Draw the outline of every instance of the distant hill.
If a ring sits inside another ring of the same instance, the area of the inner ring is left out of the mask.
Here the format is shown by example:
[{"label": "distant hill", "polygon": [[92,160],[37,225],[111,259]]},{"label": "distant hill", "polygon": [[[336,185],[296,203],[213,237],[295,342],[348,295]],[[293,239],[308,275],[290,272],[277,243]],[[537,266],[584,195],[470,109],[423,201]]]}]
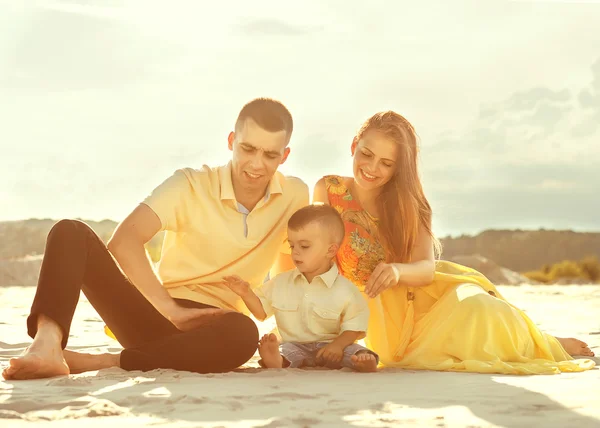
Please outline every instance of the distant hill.
[{"label": "distant hill", "polygon": [[[475,236],[466,236],[442,238],[443,250],[442,259],[450,260],[460,256],[477,254],[494,261],[498,265],[519,272],[540,269],[543,265],[556,263],[565,260],[580,260],[586,257],[595,255],[600,258],[600,233],[586,233],[569,231],[541,230],[534,231],[514,230],[487,230]],[[48,219],[31,219],[20,221],[0,222],[0,260],[19,258],[43,254],[47,235],[56,220]],[[117,224],[114,220],[104,220],[99,222],[83,220],[93,228],[105,242],[110,238]],[[162,236],[157,236],[151,243],[151,247],[156,250],[160,247]]]},{"label": "distant hill", "polygon": [[485,231],[475,236],[464,236],[442,239],[443,249],[442,259],[450,259],[458,256],[478,254],[492,260],[499,265],[518,272],[523,272],[539,269],[543,266],[552,264],[566,260],[580,260],[589,256],[596,256],[600,259],[600,233],[548,230],[543,229],[534,231],[514,230],[491,230]]},{"label": "distant hill", "polygon": [[[29,219],[27,220],[0,222],[0,259],[18,258],[23,257],[43,254],[45,250],[45,241],[50,230],[57,220],[47,219]],[[117,223],[111,220],[104,220],[100,222],[84,220],[106,243],[117,225]]]},{"label": "distant hill", "polygon": [[[0,286],[17,285],[31,286],[37,284],[47,236],[51,228],[58,221],[50,219],[32,219],[20,221],[0,222]],[[117,225],[115,221],[105,220],[99,222],[84,220],[100,237],[104,242],[108,241]],[[146,246],[154,260],[158,259],[162,242],[162,234],[158,234]]]}]

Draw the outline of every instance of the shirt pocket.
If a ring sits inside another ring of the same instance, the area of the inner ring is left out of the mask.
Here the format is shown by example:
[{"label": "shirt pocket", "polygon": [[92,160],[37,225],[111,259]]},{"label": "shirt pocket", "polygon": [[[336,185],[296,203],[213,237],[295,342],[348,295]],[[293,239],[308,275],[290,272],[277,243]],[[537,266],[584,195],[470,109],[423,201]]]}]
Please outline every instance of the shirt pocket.
[{"label": "shirt pocket", "polygon": [[309,312],[309,326],[312,333],[316,335],[327,336],[339,336],[341,320],[340,321],[341,311],[328,308],[313,304]]},{"label": "shirt pocket", "polygon": [[298,309],[299,307],[299,302],[280,300],[276,300],[271,303],[276,321],[278,330],[286,334],[290,334],[298,329],[299,325],[301,322],[301,317]]}]

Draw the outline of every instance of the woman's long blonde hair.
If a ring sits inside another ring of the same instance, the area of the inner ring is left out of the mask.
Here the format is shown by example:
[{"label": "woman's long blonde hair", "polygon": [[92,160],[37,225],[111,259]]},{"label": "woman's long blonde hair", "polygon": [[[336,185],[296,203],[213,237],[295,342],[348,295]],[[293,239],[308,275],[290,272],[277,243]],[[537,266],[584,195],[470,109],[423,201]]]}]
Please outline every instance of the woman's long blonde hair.
[{"label": "woman's long blonde hair", "polygon": [[413,126],[402,116],[392,111],[376,113],[364,123],[358,132],[356,137],[358,142],[368,130],[377,132],[396,142],[400,148],[394,175],[384,186],[376,201],[379,218],[379,238],[387,253],[387,262],[393,262],[406,263],[411,261],[411,254],[415,244],[420,226],[422,226],[432,238],[436,257],[441,253],[441,245],[433,234],[431,227],[432,210],[423,190],[418,171],[418,156],[417,137]]}]

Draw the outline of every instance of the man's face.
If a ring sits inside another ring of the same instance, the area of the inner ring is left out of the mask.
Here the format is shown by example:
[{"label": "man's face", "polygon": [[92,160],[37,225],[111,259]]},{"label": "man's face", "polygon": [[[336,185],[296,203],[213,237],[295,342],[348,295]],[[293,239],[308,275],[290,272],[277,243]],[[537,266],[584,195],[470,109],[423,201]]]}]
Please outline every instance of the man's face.
[{"label": "man's face", "polygon": [[260,127],[251,119],[247,119],[237,132],[233,132],[229,135],[228,142],[229,149],[233,152],[232,161],[232,179],[235,186],[242,190],[250,192],[264,191],[275,173],[279,165],[284,163],[289,153],[287,134],[285,130],[270,132]]}]

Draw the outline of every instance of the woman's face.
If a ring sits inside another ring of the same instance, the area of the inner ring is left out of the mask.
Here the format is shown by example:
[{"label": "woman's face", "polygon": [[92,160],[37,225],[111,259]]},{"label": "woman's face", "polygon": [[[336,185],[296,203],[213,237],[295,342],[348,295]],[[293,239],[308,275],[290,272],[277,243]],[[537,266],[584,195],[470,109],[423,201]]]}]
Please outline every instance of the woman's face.
[{"label": "woman's face", "polygon": [[353,163],[353,172],[355,181],[358,186],[365,190],[374,190],[379,188],[386,184],[393,176],[396,170],[399,152],[399,144],[382,134],[375,131],[367,131],[359,141],[355,140],[352,145]]}]

